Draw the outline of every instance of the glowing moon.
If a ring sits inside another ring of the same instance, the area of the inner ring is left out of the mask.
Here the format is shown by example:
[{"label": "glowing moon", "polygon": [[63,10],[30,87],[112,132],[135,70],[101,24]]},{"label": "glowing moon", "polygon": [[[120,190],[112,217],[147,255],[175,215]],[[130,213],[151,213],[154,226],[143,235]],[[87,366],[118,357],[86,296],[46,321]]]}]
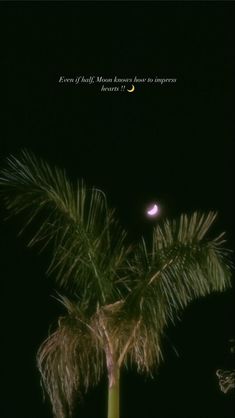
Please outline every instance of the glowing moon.
[{"label": "glowing moon", "polygon": [[148,215],[153,217],[156,216],[159,210],[158,206],[156,205],[158,204],[154,204],[148,211],[147,209],[147,213]]},{"label": "glowing moon", "polygon": [[131,88],[132,89],[127,89],[128,92],[133,92],[135,90],[135,86],[133,84]]}]

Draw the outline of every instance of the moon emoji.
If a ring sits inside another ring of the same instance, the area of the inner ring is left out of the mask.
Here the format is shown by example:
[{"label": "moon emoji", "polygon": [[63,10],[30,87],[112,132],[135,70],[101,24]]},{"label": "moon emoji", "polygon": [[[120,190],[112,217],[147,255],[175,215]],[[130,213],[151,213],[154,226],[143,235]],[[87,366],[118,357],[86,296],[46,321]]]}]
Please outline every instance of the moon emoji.
[{"label": "moon emoji", "polygon": [[158,204],[155,204],[147,210],[147,215],[151,216],[149,217],[154,217],[158,214],[159,208],[157,205]]},{"label": "moon emoji", "polygon": [[127,89],[128,92],[134,92],[135,88],[135,87],[132,83],[132,85],[131,89]]}]

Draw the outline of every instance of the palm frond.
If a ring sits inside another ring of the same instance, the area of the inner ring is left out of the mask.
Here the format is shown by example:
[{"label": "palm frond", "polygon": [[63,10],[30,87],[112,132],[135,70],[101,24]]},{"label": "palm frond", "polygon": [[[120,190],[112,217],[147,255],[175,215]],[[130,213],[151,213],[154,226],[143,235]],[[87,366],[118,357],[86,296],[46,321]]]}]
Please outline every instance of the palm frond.
[{"label": "palm frond", "polygon": [[103,348],[100,341],[84,316],[82,311],[74,304],[66,298],[61,296],[59,299],[67,309],[67,315],[59,319],[57,329],[44,341],[39,350],[37,356],[38,367],[41,374],[43,386],[49,396],[52,405],[54,416],[58,418],[72,417],[74,407],[74,403],[78,396],[92,386],[98,383],[104,371],[105,363]]},{"label": "palm frond", "polygon": [[154,363],[159,361],[161,357],[161,338],[165,328],[169,322],[175,323],[181,311],[195,298],[202,297],[214,291],[223,291],[231,286],[231,263],[229,259],[229,253],[223,246],[224,240],[222,235],[214,239],[207,239],[206,235],[215,218],[215,214],[201,215],[195,213],[191,216],[182,215],[178,221],[165,221],[162,227],[158,226],[154,231],[153,235],[152,250],[148,251],[146,242],[142,240],[128,265],[129,273],[129,278],[132,278],[132,290],[128,296],[123,307],[129,320],[135,320],[140,322],[135,339],[135,345],[128,352],[140,369],[149,371]]},{"label": "palm frond", "polygon": [[54,249],[48,273],[55,272],[57,283],[61,287],[88,297],[95,293],[97,301],[104,303],[106,299],[111,301],[119,290],[114,284],[118,277],[117,272],[125,257],[127,249],[124,245],[125,231],[121,229],[117,222],[113,211],[108,208],[106,198],[103,192],[95,188],[89,189],[81,182],[74,186],[64,171],[57,168],[51,168],[45,161],[38,159],[31,153],[24,150],[19,158],[11,156],[8,160],[7,167],[0,172],[0,188],[6,208],[11,215],[17,215],[24,212],[27,217],[23,230],[32,223],[35,231],[28,245],[40,244],[44,250],[49,243],[53,243]]}]

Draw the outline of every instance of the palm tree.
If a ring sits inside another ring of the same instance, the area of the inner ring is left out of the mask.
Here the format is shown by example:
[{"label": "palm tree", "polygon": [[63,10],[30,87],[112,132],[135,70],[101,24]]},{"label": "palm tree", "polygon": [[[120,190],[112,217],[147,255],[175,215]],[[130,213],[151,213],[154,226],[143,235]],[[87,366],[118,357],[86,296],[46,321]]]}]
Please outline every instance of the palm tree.
[{"label": "palm tree", "polygon": [[26,216],[23,230],[30,225],[31,239],[28,246],[39,245],[42,249],[48,247],[52,254],[48,275],[53,273],[58,291],[57,297],[67,311],[58,321],[57,327],[42,344],[37,355],[37,362],[44,386],[50,398],[54,415],[58,418],[72,417],[76,396],[100,381],[102,375],[106,372],[108,379],[108,418],[119,418],[119,385],[120,369],[130,364],[136,366],[138,372],[153,373],[163,358],[161,341],[164,330],[169,323],[175,323],[183,309],[193,300],[215,291],[223,291],[230,286],[231,270],[228,251],[224,247],[223,233],[214,239],[208,239],[207,234],[216,217],[216,213],[200,214],[196,212],[189,216],[184,214],[177,220],[165,220],[161,226],[157,225],[153,230],[151,245],[143,239],[134,245],[129,245],[124,231],[116,220],[115,212],[108,207],[104,193],[95,188],[87,188],[82,181],[74,185],[62,170],[52,167],[26,150],[19,157],[9,156],[6,168],[2,169],[0,178],[1,192],[7,210],[13,215],[21,214]]}]

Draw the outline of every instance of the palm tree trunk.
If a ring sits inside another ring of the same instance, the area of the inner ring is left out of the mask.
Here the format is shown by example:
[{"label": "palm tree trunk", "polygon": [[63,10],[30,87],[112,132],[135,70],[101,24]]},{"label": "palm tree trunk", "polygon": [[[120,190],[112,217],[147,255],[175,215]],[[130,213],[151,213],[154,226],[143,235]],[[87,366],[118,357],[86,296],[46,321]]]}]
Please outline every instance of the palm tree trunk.
[{"label": "palm tree trunk", "polygon": [[118,367],[115,370],[114,376],[114,380],[111,386],[109,386],[108,395],[108,418],[118,418],[120,417],[119,408],[119,401],[120,381],[120,371]]}]

